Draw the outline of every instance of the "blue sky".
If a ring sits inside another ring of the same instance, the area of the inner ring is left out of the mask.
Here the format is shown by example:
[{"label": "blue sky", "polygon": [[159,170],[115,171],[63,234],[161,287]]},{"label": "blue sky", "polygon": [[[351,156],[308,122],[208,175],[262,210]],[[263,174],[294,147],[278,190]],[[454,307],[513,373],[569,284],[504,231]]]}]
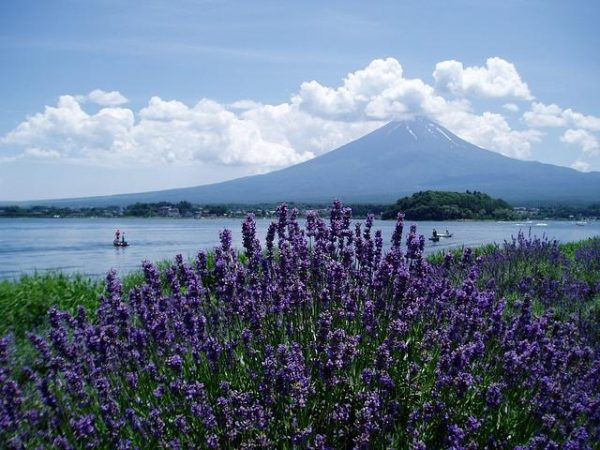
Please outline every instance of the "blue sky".
[{"label": "blue sky", "polygon": [[431,1],[427,2],[143,1],[23,1],[0,4],[0,176],[0,201],[107,194],[203,184],[279,168],[322,154],[389,121],[423,113],[478,145],[512,156],[589,170],[600,170],[599,34],[600,3],[593,1]]}]

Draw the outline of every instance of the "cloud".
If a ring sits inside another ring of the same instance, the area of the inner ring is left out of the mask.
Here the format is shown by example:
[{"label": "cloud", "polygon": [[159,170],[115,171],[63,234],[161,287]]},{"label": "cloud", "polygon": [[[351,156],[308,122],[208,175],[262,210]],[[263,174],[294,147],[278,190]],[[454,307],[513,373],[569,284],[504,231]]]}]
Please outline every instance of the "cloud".
[{"label": "cloud", "polygon": [[204,99],[191,108],[178,101],[166,101],[154,96],[137,115],[137,121],[133,110],[122,108],[104,108],[94,114],[87,114],[74,96],[61,96],[56,107],[46,107],[44,111],[28,118],[3,139],[4,143],[23,146],[25,156],[46,158],[50,155],[76,161],[107,165],[137,163],[145,165],[180,162],[208,161],[231,165],[243,164],[276,167],[300,162],[315,156],[309,152],[297,152],[292,148],[276,142],[265,141],[256,125],[249,121],[244,121],[218,103]]},{"label": "cloud", "polygon": [[43,149],[44,157],[51,153],[56,157],[80,159],[101,160],[104,154],[118,150],[122,152],[131,146],[131,131],[134,126],[134,115],[131,110],[123,108],[103,108],[93,115],[86,114],[75,96],[65,95],[60,97],[56,107],[47,106],[43,112],[30,116],[2,139],[2,143],[23,146],[25,156],[43,156],[39,149]]},{"label": "cloud", "polygon": [[[484,67],[465,67],[459,61],[445,61],[437,65],[434,73],[435,87],[418,78],[406,78],[401,63],[393,58],[372,60],[366,67],[347,74],[336,87],[324,85],[315,80],[304,82],[288,101],[277,104],[264,104],[246,99],[224,104],[205,98],[192,105],[176,100],[153,96],[140,110],[119,106],[127,100],[121,93],[95,90],[86,96],[63,95],[55,106],[47,106],[43,111],[28,117],[0,140],[0,144],[20,151],[18,158],[57,159],[108,166],[122,165],[201,164],[207,162],[228,166],[245,166],[251,172],[259,172],[298,163],[324,153],[361,136],[390,121],[422,115],[437,121],[463,138],[481,147],[519,158],[531,158],[532,146],[545,136],[539,128],[546,126],[562,126],[570,122],[581,124],[572,128],[585,130],[594,127],[596,118],[542,103],[533,103],[530,111],[524,113],[524,123],[534,128],[513,129],[503,114],[491,111],[477,112],[468,96],[531,98],[527,84],[523,82],[512,64],[499,58],[490,58]],[[85,110],[85,101],[93,99],[104,107],[93,114]],[[519,109],[515,103],[506,103],[503,108],[513,112]]]},{"label": "cloud", "polygon": [[483,98],[494,98],[511,97],[526,100],[533,100],[528,85],[521,78],[513,64],[499,57],[487,58],[486,65],[482,67],[474,66],[465,68],[461,62],[454,60],[448,60],[437,63],[433,75],[436,87],[441,92],[448,92],[458,96],[471,96]]},{"label": "cloud", "polygon": [[112,91],[108,92],[100,89],[96,89],[87,94],[87,99],[99,105],[104,106],[118,106],[123,104],[128,103],[129,100],[118,91]]},{"label": "cloud", "polygon": [[531,110],[524,113],[523,118],[527,124],[533,127],[562,127],[566,125],[566,120],[562,115],[563,111],[557,104],[546,105],[542,103],[536,103],[534,102],[531,107]]},{"label": "cloud", "polygon": [[507,103],[502,106],[503,108],[504,109],[510,112],[518,112],[520,108],[519,107],[519,106],[514,103]]},{"label": "cloud", "polygon": [[559,106],[555,104],[551,104],[547,105],[539,102],[535,102],[531,104],[531,109],[523,114],[523,119],[529,126],[541,128],[546,127],[573,127],[586,129],[590,131],[600,131],[600,117],[582,114],[571,109],[563,109]]},{"label": "cloud", "polygon": [[255,109],[262,106],[262,104],[252,100],[247,99],[243,100],[239,100],[232,103],[228,105],[230,109],[243,110]]},{"label": "cloud", "polygon": [[294,104],[288,103],[283,103],[278,105],[266,105],[243,112],[240,117],[256,124],[261,130],[265,139],[283,143],[299,151],[310,151],[317,156],[368,133],[385,124],[385,121],[367,120],[352,121],[334,120],[307,113]]},{"label": "cloud", "polygon": [[435,115],[451,107],[462,110],[468,108],[468,102],[460,101],[448,101],[435,93],[434,88],[419,79],[404,78],[402,65],[395,58],[375,59],[365,68],[348,74],[339,87],[335,88],[324,86],[316,81],[303,82],[297,95],[292,96],[291,103],[309,114],[325,118],[348,121],[406,119],[418,115]]},{"label": "cloud", "polygon": [[576,160],[571,166],[571,168],[583,172],[590,172],[591,170],[591,165],[588,163],[584,161],[580,160]]},{"label": "cloud", "polygon": [[0,163],[11,163],[23,158],[24,155],[22,154],[18,154],[16,155],[0,155]]},{"label": "cloud", "polygon": [[29,148],[24,151],[24,156],[30,156],[38,158],[53,159],[60,158],[60,152],[53,150],[47,150],[39,148]]},{"label": "cloud", "polygon": [[582,149],[584,153],[595,155],[600,154],[600,144],[596,136],[589,132],[585,130],[581,129],[567,129],[560,139],[562,142],[573,145],[577,145]]},{"label": "cloud", "polygon": [[147,107],[140,110],[139,115],[140,118],[152,121],[162,121],[185,120],[190,117],[190,109],[184,103],[174,100],[166,101],[157,96],[153,96],[150,100]]},{"label": "cloud", "polygon": [[392,89],[396,89],[405,83],[402,67],[398,61],[392,58],[374,60],[365,68],[347,75],[340,87],[334,88],[323,86],[315,80],[302,83],[298,94],[292,97],[292,103],[298,106],[303,110],[322,117],[332,117],[354,119],[364,117],[372,101],[385,95]]},{"label": "cloud", "polygon": [[507,156],[526,159],[531,156],[532,144],[540,141],[544,134],[536,130],[513,130],[503,115],[486,111],[481,115],[465,112],[450,111],[439,118],[441,123],[462,138],[483,148],[495,150]]},{"label": "cloud", "polygon": [[207,161],[216,162],[226,165],[255,165],[269,167],[278,167],[297,163],[311,158],[315,155],[308,151],[297,151],[285,141],[265,139],[262,131],[255,122],[243,119],[220,104],[211,100],[203,99],[191,108],[177,101],[165,101],[157,97],[153,97],[146,108],[142,109],[139,114],[141,119],[132,132],[132,137],[140,149],[149,149],[151,155],[158,159],[166,157],[167,161]]}]

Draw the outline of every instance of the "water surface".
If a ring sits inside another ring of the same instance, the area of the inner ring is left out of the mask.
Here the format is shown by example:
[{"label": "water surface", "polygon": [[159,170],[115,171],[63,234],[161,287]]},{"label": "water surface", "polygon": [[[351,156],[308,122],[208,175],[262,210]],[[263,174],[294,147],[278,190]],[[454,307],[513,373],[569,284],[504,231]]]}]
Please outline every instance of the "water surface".
[{"label": "water surface", "polygon": [[[128,218],[34,219],[30,218],[14,219],[1,218],[0,223],[0,279],[11,279],[25,273],[52,271],[75,272],[94,277],[104,276],[111,267],[123,274],[138,269],[144,259],[155,261],[174,258],[179,253],[186,257],[194,257],[200,249],[211,249],[218,244],[219,231],[227,227],[233,231],[234,245],[241,247],[241,219],[170,219],[156,218],[144,219]],[[470,221],[466,222],[416,222],[419,233],[430,236],[433,228],[442,233],[447,229],[454,234],[451,239],[442,239],[437,243],[427,242],[426,253],[453,247],[473,246],[509,240],[520,231],[566,242],[600,235],[600,221],[591,222],[584,226],[576,226],[574,222],[560,221],[544,221],[545,225],[508,222]],[[387,246],[391,237],[394,226],[394,221],[375,221],[374,229],[381,229]],[[126,248],[116,248],[111,245],[116,228],[125,231],[126,240],[131,244]],[[257,232],[263,243],[270,219],[257,219]]]}]

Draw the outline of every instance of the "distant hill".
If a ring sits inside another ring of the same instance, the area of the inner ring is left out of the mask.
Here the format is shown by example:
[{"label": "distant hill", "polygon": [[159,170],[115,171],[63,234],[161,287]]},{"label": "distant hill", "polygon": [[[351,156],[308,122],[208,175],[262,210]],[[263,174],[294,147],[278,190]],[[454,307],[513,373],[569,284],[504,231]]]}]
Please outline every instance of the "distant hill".
[{"label": "distant hill", "polygon": [[342,198],[345,202],[364,203],[392,202],[401,197],[423,190],[455,191],[478,190],[514,203],[537,201],[546,202],[590,202],[600,196],[600,172],[582,173],[569,168],[529,161],[516,160],[478,147],[461,139],[443,127],[424,118],[418,118],[411,121],[392,122],[359,139],[309,161],[263,175],[250,176],[216,184],[188,188],[133,194],[39,202],[49,204],[62,204],[73,206],[125,205],[137,202],[182,201],[205,204],[226,203],[251,204],[286,201],[309,202],[329,202],[334,198]]},{"label": "distant hill", "polygon": [[402,211],[408,220],[446,220],[469,219],[510,219],[516,216],[511,205],[501,199],[495,199],[484,193],[476,191],[472,192],[468,191],[464,193],[436,191],[426,191],[416,193],[409,197],[404,197],[398,200],[394,206],[382,214],[383,219],[395,219],[398,212]]}]

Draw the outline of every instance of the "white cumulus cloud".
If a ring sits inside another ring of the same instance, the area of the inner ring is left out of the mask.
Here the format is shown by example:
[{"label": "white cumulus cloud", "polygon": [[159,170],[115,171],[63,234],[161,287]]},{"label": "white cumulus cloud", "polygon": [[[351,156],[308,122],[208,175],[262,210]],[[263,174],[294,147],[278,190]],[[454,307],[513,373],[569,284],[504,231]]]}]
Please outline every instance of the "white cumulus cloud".
[{"label": "white cumulus cloud", "polygon": [[87,94],[87,99],[99,105],[104,106],[118,106],[123,104],[128,103],[129,100],[118,91],[112,91],[108,92],[100,89],[96,89]]},{"label": "white cumulus cloud", "polygon": [[588,131],[581,129],[567,129],[560,139],[561,141],[565,143],[579,146],[585,153],[596,155],[596,154],[600,154],[600,144],[597,137]]},{"label": "white cumulus cloud", "polygon": [[571,168],[583,172],[590,172],[591,170],[591,165],[588,163],[584,161],[580,160],[576,160],[571,166]]},{"label": "white cumulus cloud", "polygon": [[541,128],[546,127],[573,127],[586,129],[590,131],[600,131],[600,117],[589,115],[585,115],[569,108],[564,109],[555,104],[546,104],[539,102],[535,102],[531,105],[531,109],[523,114],[523,119],[529,126]]},{"label": "white cumulus cloud", "polygon": [[454,60],[448,60],[437,63],[433,75],[437,89],[441,92],[448,92],[460,96],[472,96],[486,98],[495,98],[510,97],[528,100],[534,99],[526,82],[524,82],[513,64],[499,57],[487,58],[485,66],[480,67],[476,66],[464,67],[462,62]]},{"label": "white cumulus cloud", "polygon": [[503,115],[497,113],[487,112],[479,115],[468,112],[460,112],[450,111],[440,117],[440,122],[462,138],[483,148],[495,150],[507,156],[526,159],[531,156],[532,144],[540,141],[543,134],[536,130],[516,130],[512,129]]},{"label": "white cumulus cloud", "polygon": [[405,119],[420,115],[434,116],[450,108],[457,110],[464,110],[469,108],[468,102],[460,100],[449,101],[435,93],[434,88],[418,78],[404,78],[402,65],[395,58],[375,59],[365,68],[348,74],[339,87],[324,86],[315,80],[301,84],[300,91],[291,98],[291,104],[312,115],[331,119],[352,121],[365,120],[380,120]]},{"label": "white cumulus cloud", "polygon": [[122,150],[128,147],[130,143],[130,132],[134,125],[134,115],[131,110],[122,108],[103,108],[94,115],[90,115],[83,110],[79,102],[74,96],[66,95],[60,97],[56,107],[47,106],[44,111],[29,117],[3,138],[2,142],[7,144],[24,146],[26,156],[41,156],[40,149],[46,154],[69,158],[84,158],[96,159],[104,153],[112,151],[117,148]]},{"label": "white cumulus cloud", "polygon": [[156,96],[136,115],[132,110],[124,108],[104,108],[94,114],[87,114],[74,96],[61,96],[56,107],[46,107],[44,111],[29,117],[2,139],[5,144],[20,145],[24,147],[26,156],[46,157],[50,155],[77,161],[83,161],[101,164],[125,164],[135,162],[148,165],[172,162],[210,161],[230,165],[244,164],[274,167],[300,162],[315,156],[309,152],[297,152],[291,147],[263,139],[260,129],[253,122],[243,120],[217,103],[209,100],[202,100],[192,107],[176,101],[165,101]]},{"label": "white cumulus cloud", "polygon": [[211,100],[203,99],[191,108],[182,103],[174,101],[164,101],[157,97],[153,97],[148,106],[140,111],[141,120],[134,129],[132,135],[140,148],[148,148],[159,158],[166,153],[171,159],[179,161],[213,161],[228,165],[254,165],[270,167],[277,167],[297,163],[311,158],[315,155],[308,151],[297,151],[286,142],[265,138],[261,129],[255,122],[243,119],[220,104]]},{"label": "white cumulus cloud", "polygon": [[[180,164],[213,163],[232,166],[247,166],[251,172],[259,172],[298,163],[324,153],[374,130],[389,121],[422,115],[440,123],[464,139],[482,147],[517,158],[531,158],[533,145],[545,135],[539,128],[554,126],[571,127],[580,134],[566,133],[562,141],[590,150],[592,135],[585,141],[580,131],[600,129],[600,119],[556,106],[535,102],[522,118],[526,128],[514,129],[502,113],[491,111],[478,112],[471,102],[471,97],[531,99],[531,92],[512,64],[499,58],[490,58],[483,67],[465,67],[459,61],[445,61],[437,65],[434,73],[435,87],[420,78],[407,78],[399,61],[393,58],[372,60],[366,67],[350,73],[336,86],[326,86],[314,80],[303,83],[288,101],[277,104],[265,104],[246,99],[224,104],[205,98],[193,104],[154,96],[139,110],[122,106],[127,100],[120,92],[95,90],[85,96],[62,95],[56,104],[28,117],[0,140],[0,149],[10,147],[11,154],[3,157],[0,162],[21,158],[60,159],[98,165],[138,164],[156,166],[166,163]],[[86,111],[86,101],[92,101],[104,107],[94,113]],[[502,107],[511,113],[520,110],[516,103],[507,103]]]},{"label": "white cumulus cloud", "polygon": [[507,103],[502,106],[503,108],[504,109],[510,112],[517,112],[520,110],[519,106],[514,103]]}]

